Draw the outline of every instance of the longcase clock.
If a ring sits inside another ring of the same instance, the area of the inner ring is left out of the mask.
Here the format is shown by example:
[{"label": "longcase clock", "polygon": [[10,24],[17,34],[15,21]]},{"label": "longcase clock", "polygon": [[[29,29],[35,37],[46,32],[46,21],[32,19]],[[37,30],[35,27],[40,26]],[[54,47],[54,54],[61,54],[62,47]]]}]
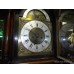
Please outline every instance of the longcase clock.
[{"label": "longcase clock", "polygon": [[23,57],[30,56],[30,57],[35,56],[33,57],[38,56],[50,56],[52,52],[52,27],[49,15],[47,13],[45,10],[37,9],[31,9],[29,10],[25,10],[22,16],[19,16],[19,20],[18,35],[18,55],[19,57]]}]

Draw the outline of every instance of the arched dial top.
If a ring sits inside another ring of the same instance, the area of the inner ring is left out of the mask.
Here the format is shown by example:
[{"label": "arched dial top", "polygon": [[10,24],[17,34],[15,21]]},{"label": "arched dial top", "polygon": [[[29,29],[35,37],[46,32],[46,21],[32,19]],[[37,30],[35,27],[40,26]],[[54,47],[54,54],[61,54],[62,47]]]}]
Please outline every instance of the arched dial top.
[{"label": "arched dial top", "polygon": [[51,34],[49,29],[46,25],[46,24],[43,23],[43,22],[35,20],[34,20],[32,21],[31,21],[25,24],[24,25],[21,31],[21,40],[23,45],[26,49],[31,51],[34,52],[40,52],[47,48],[50,44],[51,40]]},{"label": "arched dial top", "polygon": [[43,10],[39,9],[29,9],[25,11],[23,15],[23,18],[25,18],[25,20],[36,20],[34,19],[41,20],[45,20],[50,21],[49,15]]}]

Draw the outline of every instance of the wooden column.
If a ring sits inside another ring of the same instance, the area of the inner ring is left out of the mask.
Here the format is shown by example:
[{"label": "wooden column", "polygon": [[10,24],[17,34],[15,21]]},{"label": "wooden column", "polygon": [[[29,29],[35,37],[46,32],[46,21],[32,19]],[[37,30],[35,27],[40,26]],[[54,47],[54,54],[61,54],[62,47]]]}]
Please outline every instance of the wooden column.
[{"label": "wooden column", "polygon": [[7,63],[11,63],[13,59],[13,31],[14,19],[14,11],[13,10],[9,10],[9,12],[7,22],[7,29],[6,27],[7,31],[6,29],[6,35],[5,48],[5,59]]}]

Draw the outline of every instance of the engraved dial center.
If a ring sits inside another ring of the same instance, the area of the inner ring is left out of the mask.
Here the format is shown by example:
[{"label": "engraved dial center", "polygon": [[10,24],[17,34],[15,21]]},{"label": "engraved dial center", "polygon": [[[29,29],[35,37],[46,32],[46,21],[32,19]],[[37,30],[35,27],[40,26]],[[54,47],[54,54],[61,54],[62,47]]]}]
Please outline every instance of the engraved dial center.
[{"label": "engraved dial center", "polygon": [[31,41],[32,42],[35,44],[39,44],[43,42],[45,38],[45,34],[42,29],[35,27],[37,28],[33,28],[29,33],[29,38]]}]

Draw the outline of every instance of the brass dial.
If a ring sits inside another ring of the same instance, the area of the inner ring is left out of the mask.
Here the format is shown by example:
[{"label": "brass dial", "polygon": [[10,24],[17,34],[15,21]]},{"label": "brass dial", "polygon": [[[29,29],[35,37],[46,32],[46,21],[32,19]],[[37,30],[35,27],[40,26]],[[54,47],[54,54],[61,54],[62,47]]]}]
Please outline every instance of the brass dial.
[{"label": "brass dial", "polygon": [[23,15],[23,17],[19,17],[19,25],[20,23],[19,28],[19,37],[18,42],[19,50],[18,55],[21,56],[27,56],[30,55],[28,56],[39,55],[46,55],[47,53],[47,55],[51,53],[52,44],[51,41],[51,31],[50,33],[51,29],[51,25],[49,16],[44,10],[38,9],[29,9],[25,11]]}]

